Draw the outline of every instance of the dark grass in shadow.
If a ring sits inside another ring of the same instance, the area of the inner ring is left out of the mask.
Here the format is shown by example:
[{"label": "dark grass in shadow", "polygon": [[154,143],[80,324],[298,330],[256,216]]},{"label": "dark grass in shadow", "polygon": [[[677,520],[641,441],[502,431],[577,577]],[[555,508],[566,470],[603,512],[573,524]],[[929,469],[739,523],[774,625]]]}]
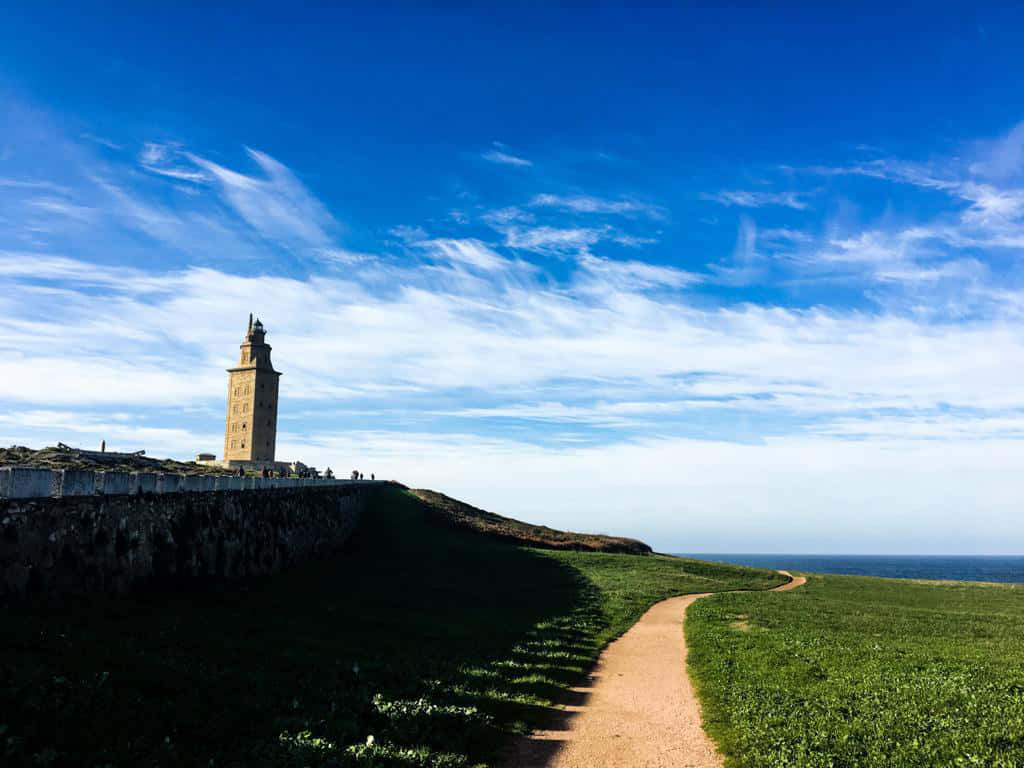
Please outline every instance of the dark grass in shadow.
[{"label": "dark grass in shadow", "polygon": [[269,578],[207,588],[78,601],[62,607],[7,606],[0,617],[0,763],[38,765],[293,765],[454,765],[486,759],[507,734],[534,727],[546,703],[593,653],[587,631],[574,628],[602,622],[596,590],[575,569],[531,551],[427,523],[418,501],[395,489],[373,504],[354,539],[336,557]]},{"label": "dark grass in shadow", "polygon": [[779,579],[771,573],[655,556],[535,551],[437,523],[419,500],[396,487],[377,495],[352,541],[332,558],[259,580],[110,598],[79,599],[62,606],[17,605],[0,608],[0,764],[44,766],[417,766],[447,768],[491,762],[514,734],[524,734],[560,715],[551,702],[565,700],[566,689],[584,679],[602,646],[629,627],[653,602],[676,593],[774,585]]}]

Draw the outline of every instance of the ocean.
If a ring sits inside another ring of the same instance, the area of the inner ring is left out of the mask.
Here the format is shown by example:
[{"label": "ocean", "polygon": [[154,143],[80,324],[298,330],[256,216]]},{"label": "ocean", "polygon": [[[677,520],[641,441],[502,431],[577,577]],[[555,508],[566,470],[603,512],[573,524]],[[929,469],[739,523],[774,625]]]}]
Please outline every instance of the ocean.
[{"label": "ocean", "polygon": [[946,556],[920,555],[809,555],[767,554],[679,553],[681,556],[757,567],[819,573],[842,574],[914,579],[983,581],[987,582],[1024,583],[1024,556]]}]

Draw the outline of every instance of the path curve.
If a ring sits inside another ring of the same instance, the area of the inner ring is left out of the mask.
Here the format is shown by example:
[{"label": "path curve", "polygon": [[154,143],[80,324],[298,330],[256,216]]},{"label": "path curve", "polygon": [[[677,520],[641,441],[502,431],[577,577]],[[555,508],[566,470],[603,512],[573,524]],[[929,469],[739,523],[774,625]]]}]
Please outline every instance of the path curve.
[{"label": "path curve", "polygon": [[[696,768],[720,768],[724,761],[702,728],[700,707],[687,672],[687,647],[681,629],[688,606],[713,592],[669,598],[652,606],[633,627],[606,648],[584,686],[570,689],[583,704],[561,707],[567,716],[564,728],[538,731],[518,742],[507,768]],[[806,584],[806,578],[778,571],[792,580],[770,591],[787,591]]]}]

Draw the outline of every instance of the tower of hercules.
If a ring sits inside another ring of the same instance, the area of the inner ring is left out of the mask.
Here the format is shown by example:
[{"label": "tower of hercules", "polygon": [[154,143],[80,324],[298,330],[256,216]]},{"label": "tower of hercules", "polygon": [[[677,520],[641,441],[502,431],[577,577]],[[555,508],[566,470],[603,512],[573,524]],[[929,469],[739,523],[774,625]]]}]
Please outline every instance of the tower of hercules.
[{"label": "tower of hercules", "polygon": [[275,452],[279,378],[281,374],[273,369],[270,357],[271,347],[265,343],[265,331],[261,322],[250,314],[248,330],[244,341],[240,346],[240,359],[237,366],[228,370],[229,376],[224,452],[224,461],[274,462]]}]

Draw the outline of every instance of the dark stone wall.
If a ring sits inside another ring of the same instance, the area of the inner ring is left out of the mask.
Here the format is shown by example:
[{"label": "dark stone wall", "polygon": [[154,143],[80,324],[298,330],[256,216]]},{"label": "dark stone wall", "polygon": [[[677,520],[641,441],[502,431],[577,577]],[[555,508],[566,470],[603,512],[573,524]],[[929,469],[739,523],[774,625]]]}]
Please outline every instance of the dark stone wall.
[{"label": "dark stone wall", "polygon": [[58,498],[0,499],[0,594],[32,595],[126,590],[169,582],[208,579],[226,579],[275,572],[295,562],[329,552],[345,541],[357,525],[368,495],[378,489],[369,485],[311,488]]}]

